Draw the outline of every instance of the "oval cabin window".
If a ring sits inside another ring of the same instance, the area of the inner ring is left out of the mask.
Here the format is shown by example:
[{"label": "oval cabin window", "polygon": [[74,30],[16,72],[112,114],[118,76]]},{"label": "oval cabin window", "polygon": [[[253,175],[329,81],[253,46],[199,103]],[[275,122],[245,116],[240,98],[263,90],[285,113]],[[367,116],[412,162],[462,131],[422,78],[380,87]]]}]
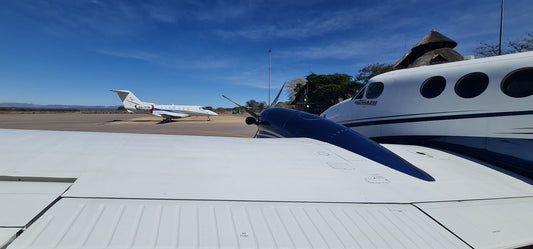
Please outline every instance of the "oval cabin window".
[{"label": "oval cabin window", "polygon": [[446,85],[446,81],[444,77],[440,76],[435,76],[426,80],[421,86],[420,91],[421,95],[425,97],[426,98],[434,98],[440,95],[444,90]]},{"label": "oval cabin window", "polygon": [[382,93],[384,88],[384,84],[381,82],[372,82],[368,87],[366,94],[366,98],[369,99],[375,99],[379,97]]},{"label": "oval cabin window", "polygon": [[489,79],[487,75],[483,73],[479,72],[474,72],[476,73],[471,73],[466,75],[459,79],[455,86],[455,91],[460,97],[467,98],[473,98],[479,95],[484,92],[488,85]]},{"label": "oval cabin window", "polygon": [[529,96],[533,95],[533,68],[522,68],[508,74],[503,80],[501,86],[501,90],[507,95],[511,97],[520,98]]}]

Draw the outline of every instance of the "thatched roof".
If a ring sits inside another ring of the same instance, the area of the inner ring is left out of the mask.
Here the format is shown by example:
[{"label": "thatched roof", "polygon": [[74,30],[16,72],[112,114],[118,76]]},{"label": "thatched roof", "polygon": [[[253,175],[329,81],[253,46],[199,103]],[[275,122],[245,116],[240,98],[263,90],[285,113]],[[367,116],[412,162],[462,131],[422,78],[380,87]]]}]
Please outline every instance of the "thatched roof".
[{"label": "thatched roof", "polygon": [[428,49],[431,50],[439,48],[453,48],[457,46],[457,42],[456,42],[445,36],[434,30],[433,30],[414,46],[412,50],[424,50]]},{"label": "thatched roof", "polygon": [[416,67],[424,65],[431,65],[443,63],[463,60],[463,56],[454,50],[449,48],[442,48],[433,50],[427,52],[419,57],[411,63],[410,63],[409,67]]},{"label": "thatched roof", "polygon": [[420,41],[393,66],[398,69],[401,68],[405,68],[449,62],[463,60],[463,56],[454,50],[453,49],[457,44],[456,42],[434,30],[433,30]]}]

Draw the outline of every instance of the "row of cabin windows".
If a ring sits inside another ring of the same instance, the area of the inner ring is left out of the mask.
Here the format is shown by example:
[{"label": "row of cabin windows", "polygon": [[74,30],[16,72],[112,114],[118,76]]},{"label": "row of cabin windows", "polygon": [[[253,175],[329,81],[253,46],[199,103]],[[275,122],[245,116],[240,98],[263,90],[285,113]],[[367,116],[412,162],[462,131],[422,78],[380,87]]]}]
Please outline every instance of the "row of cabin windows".
[{"label": "row of cabin windows", "polygon": [[[527,97],[533,95],[533,68],[523,68],[514,71],[505,76],[500,86],[503,93],[511,97],[518,98]],[[486,74],[479,72],[473,72],[462,77],[455,83],[455,91],[457,95],[463,98],[473,98],[478,96],[484,92],[488,86],[489,80],[488,76]],[[429,99],[437,97],[444,91],[446,84],[446,79],[441,76],[433,76],[422,83],[420,90],[421,95]],[[381,82],[372,82],[367,87],[360,90],[354,97],[354,99],[362,99],[364,95],[368,99],[377,99],[382,93],[385,85]]]},{"label": "row of cabin windows", "polygon": [[[474,72],[466,75],[460,78],[457,82],[455,86],[455,91],[457,95],[463,98],[473,98],[479,95],[485,91],[488,86],[489,80],[488,76],[486,74],[478,72]],[[420,94],[426,98],[434,98],[440,95],[445,89],[446,81],[442,76],[435,76],[426,80],[422,85],[420,89]]]},{"label": "row of cabin windows", "polygon": [[[523,68],[514,71],[506,75],[503,79],[500,86],[502,92],[508,96],[518,98],[527,97],[533,95],[533,68]],[[463,98],[473,98],[478,96],[484,92],[488,86],[489,80],[488,76],[486,74],[479,72],[475,72],[466,75],[460,78],[455,85],[455,91],[457,95]],[[434,98],[440,95],[444,90],[447,81],[441,76],[435,76],[428,79],[421,85],[420,94],[426,98]]]}]

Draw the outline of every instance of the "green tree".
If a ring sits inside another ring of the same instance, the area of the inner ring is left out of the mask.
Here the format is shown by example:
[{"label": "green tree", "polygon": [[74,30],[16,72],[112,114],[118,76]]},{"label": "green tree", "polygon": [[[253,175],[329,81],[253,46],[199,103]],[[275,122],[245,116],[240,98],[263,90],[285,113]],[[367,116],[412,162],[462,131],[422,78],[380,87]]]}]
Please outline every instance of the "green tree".
[{"label": "green tree", "polygon": [[312,73],[306,77],[309,102],[322,106],[318,110],[322,111],[344,99],[351,97],[360,86],[361,85],[352,80],[352,76],[345,74],[341,74],[337,73],[335,74],[319,75]]},{"label": "green tree", "polygon": [[334,73],[336,74],[325,74],[319,75],[312,73],[306,77],[306,80],[308,84],[319,85],[327,85],[332,84],[339,85],[341,84],[350,82],[353,78],[349,75],[345,74]]},{"label": "green tree", "polygon": [[310,98],[317,102],[325,103],[328,107],[337,103],[341,100],[351,97],[361,85],[353,81],[351,76],[346,74],[336,74],[324,75],[320,75],[312,74],[307,77],[308,84],[312,84],[316,86],[310,93]]},{"label": "green tree", "polygon": [[246,102],[246,107],[247,107],[251,108],[256,106],[258,103],[256,100],[252,99]]},{"label": "green tree", "polygon": [[343,88],[345,88],[341,85],[331,84],[327,84],[329,85],[324,85],[319,87],[314,91],[312,92],[311,97],[312,99],[325,104],[328,107],[338,103],[339,99],[343,98],[344,97]]},{"label": "green tree", "polygon": [[393,71],[394,69],[392,64],[373,63],[359,70],[358,73],[356,77],[356,81],[364,85],[365,84],[373,77],[386,72]]},{"label": "green tree", "polygon": [[305,80],[298,78],[288,81],[286,88],[287,93],[290,95],[291,103],[295,98],[297,93],[303,94],[302,89],[305,89],[306,96],[303,98],[305,103],[305,110],[316,114],[335,104],[344,99],[349,98],[362,86],[360,83],[354,81],[351,75],[337,73],[333,74],[322,74],[320,75],[313,73],[306,76]]},{"label": "green tree", "polygon": [[214,110],[214,111],[219,114],[226,112],[226,109],[222,107],[219,107]]},{"label": "green tree", "polygon": [[263,102],[259,102],[253,99],[250,100],[246,102],[246,107],[250,110],[256,113],[260,112],[265,109],[266,106],[266,102],[262,101]]}]

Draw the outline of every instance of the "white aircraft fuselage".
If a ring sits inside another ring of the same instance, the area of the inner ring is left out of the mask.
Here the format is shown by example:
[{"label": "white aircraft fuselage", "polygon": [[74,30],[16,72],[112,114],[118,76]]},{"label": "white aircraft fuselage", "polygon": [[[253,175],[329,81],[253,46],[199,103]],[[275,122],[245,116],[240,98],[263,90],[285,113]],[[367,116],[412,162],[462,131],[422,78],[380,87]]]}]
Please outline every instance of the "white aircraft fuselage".
[{"label": "white aircraft fuselage", "polygon": [[151,114],[155,116],[163,118],[167,120],[187,117],[190,116],[217,116],[218,114],[210,110],[205,109],[201,106],[183,105],[160,105],[152,103],[142,101],[135,96],[131,91],[127,90],[110,90],[117,93],[121,99],[123,103],[126,110],[131,113],[144,113]]},{"label": "white aircraft fuselage", "polygon": [[323,112],[321,116],[344,125],[365,136],[382,143],[394,143],[424,145],[449,150],[501,166],[507,169],[529,177],[533,177],[533,114],[533,52],[522,53],[393,71],[373,77],[352,99],[345,100]]}]

